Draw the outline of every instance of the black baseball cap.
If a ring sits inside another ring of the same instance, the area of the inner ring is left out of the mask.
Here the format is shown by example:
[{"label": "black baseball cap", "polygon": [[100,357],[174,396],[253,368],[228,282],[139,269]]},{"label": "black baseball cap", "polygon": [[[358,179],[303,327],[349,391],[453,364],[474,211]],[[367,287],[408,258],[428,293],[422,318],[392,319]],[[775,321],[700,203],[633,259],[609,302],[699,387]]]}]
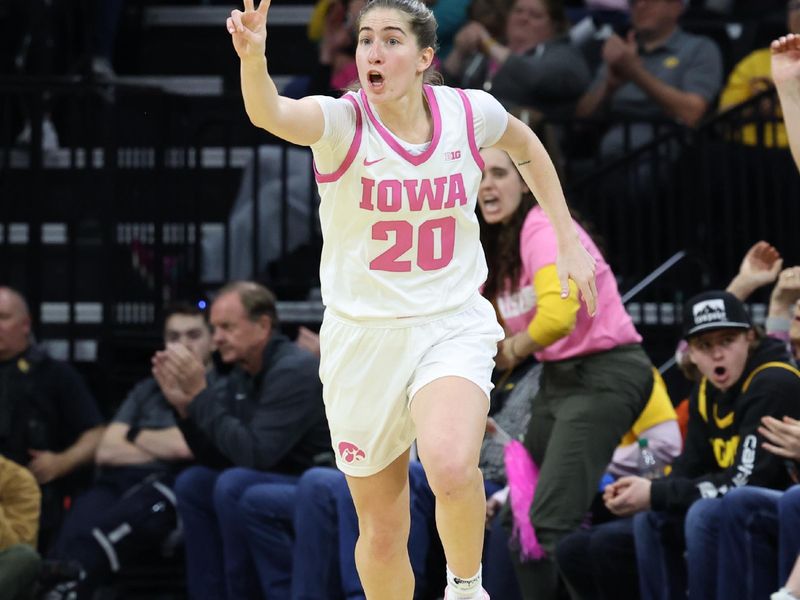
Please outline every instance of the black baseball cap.
[{"label": "black baseball cap", "polygon": [[712,290],[697,295],[691,298],[683,306],[683,337],[687,339],[695,335],[714,330],[723,329],[739,329],[746,330],[752,328],[752,322],[742,302],[732,294],[726,291],[718,290]]}]

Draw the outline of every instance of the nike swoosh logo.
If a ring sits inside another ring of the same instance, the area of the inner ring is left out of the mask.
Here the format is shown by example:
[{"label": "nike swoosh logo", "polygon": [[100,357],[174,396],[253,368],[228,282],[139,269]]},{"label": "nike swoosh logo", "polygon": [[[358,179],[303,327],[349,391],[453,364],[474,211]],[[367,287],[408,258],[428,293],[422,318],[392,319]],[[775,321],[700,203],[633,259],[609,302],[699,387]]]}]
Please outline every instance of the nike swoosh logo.
[{"label": "nike swoosh logo", "polygon": [[370,166],[379,162],[385,159],[385,157],[383,157],[372,161],[370,161],[365,158],[363,162],[364,167],[365,166]]}]

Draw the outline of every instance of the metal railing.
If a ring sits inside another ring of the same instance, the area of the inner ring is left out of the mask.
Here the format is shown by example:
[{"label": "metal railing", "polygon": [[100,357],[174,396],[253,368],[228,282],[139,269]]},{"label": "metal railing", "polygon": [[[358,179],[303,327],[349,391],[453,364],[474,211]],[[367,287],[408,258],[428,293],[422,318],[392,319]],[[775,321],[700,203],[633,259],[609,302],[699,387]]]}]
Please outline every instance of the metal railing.
[{"label": "metal railing", "polygon": [[[0,282],[13,284],[27,293],[42,338],[60,342],[64,357],[113,362],[108,349],[121,340],[135,344],[153,341],[163,302],[173,298],[201,298],[232,276],[261,279],[273,287],[282,299],[298,303],[284,305],[288,320],[314,322],[321,314],[317,295],[320,238],[316,207],[318,202],[307,150],[288,146],[249,125],[237,94],[211,100],[174,95],[152,87],[114,85],[64,78],[56,80],[0,80]],[[567,153],[562,164],[569,202],[593,223],[623,289],[643,279],[663,258],[684,250],[693,258],[649,285],[644,302],[629,306],[641,325],[675,323],[675,309],[685,296],[710,285],[723,285],[735,270],[746,247],[765,237],[779,248],[789,264],[800,260],[799,236],[794,235],[799,209],[800,181],[787,150],[766,145],[774,121],[753,110],[772,96],[767,93],[736,109],[710,119],[695,130],[673,127],[635,150],[581,174],[581,162]],[[40,152],[42,118],[50,113],[60,136],[60,148]],[[558,123],[562,139],[580,140],[587,122]],[[24,148],[13,141],[27,119],[33,126],[32,144]],[[755,144],[743,144],[743,124],[755,121]]]}]

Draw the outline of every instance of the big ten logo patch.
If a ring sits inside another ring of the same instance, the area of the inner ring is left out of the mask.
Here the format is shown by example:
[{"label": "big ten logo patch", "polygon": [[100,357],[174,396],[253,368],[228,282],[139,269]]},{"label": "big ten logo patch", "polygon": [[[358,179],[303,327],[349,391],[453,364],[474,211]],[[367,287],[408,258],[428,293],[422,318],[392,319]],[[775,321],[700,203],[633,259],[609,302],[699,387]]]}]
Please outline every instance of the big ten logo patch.
[{"label": "big ten logo patch", "polygon": [[446,161],[451,161],[456,160],[461,158],[461,151],[459,150],[456,150],[452,151],[448,151],[444,153],[444,157]]}]

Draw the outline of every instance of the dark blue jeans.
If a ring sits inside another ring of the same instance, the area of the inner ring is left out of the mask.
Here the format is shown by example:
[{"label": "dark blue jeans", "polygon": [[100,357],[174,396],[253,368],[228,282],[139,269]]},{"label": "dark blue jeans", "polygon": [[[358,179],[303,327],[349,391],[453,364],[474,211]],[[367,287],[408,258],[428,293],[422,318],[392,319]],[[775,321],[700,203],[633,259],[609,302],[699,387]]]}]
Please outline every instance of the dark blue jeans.
[{"label": "dark blue jeans", "polygon": [[[247,539],[265,598],[291,598],[295,600],[364,600],[365,596],[356,568],[354,554],[359,531],[357,516],[344,474],[335,469],[320,467],[307,470],[296,483],[272,482],[252,486],[242,495],[239,506],[247,531]],[[409,548],[418,590],[422,590],[431,526],[434,516],[434,504],[421,464],[412,461],[409,472],[411,494],[412,520]],[[291,576],[291,594],[289,590],[289,572]]]},{"label": "dark blue jeans", "polygon": [[684,516],[654,511],[649,511],[634,515],[634,532],[637,562],[639,573],[639,586],[642,600],[686,600],[686,567],[684,557],[685,544],[683,532]]},{"label": "dark blue jeans", "polygon": [[[721,498],[699,499],[694,502],[687,513],[685,521],[686,559],[688,575],[688,596],[690,600],[706,600],[716,598],[717,592],[717,573],[721,515],[723,508]],[[725,566],[725,572],[730,567]]]},{"label": "dark blue jeans", "polygon": [[[294,525],[296,535],[291,600],[364,600],[365,596],[355,565],[355,546],[359,534],[357,514],[344,475],[333,468],[314,468],[304,473],[300,480],[295,501],[296,507]],[[412,461],[409,468],[411,515],[411,530],[409,540],[409,551],[416,582],[415,597],[423,592],[431,530],[435,509],[435,503],[420,462]]]},{"label": "dark blue jeans", "polygon": [[[720,537],[718,582],[719,596],[732,599],[766,598],[779,587],[778,568],[779,503],[783,495],[780,491],[754,487],[743,487],[731,491],[722,500],[723,507]],[[786,575],[790,569],[798,552],[796,547],[790,558]],[[795,522],[793,527],[800,527],[800,522]]]},{"label": "dark blue jeans", "polygon": [[239,507],[246,531],[246,541],[249,546],[264,599],[289,598],[291,591],[292,565],[292,551],[294,543],[294,535],[292,521],[297,493],[297,482],[283,482],[263,483],[251,486],[242,495],[239,501]]},{"label": "dark blue jeans", "polygon": [[778,504],[780,530],[779,559],[779,579],[782,584],[787,580],[800,553],[800,485],[796,485],[787,490],[781,497]]},{"label": "dark blue jeans", "polygon": [[622,518],[598,524],[588,528],[582,528],[568,535],[559,542],[556,549],[557,563],[563,579],[576,596],[583,599],[624,600],[639,600],[639,585],[634,538],[633,518]]},{"label": "dark blue jeans", "polygon": [[187,587],[189,598],[198,600],[212,598],[237,600],[262,597],[248,541],[248,533],[239,502],[247,490],[254,485],[265,483],[296,483],[297,477],[242,468],[234,468],[222,471],[196,466],[186,470],[176,480],[175,491],[178,501],[178,511],[183,522],[186,551]]}]

